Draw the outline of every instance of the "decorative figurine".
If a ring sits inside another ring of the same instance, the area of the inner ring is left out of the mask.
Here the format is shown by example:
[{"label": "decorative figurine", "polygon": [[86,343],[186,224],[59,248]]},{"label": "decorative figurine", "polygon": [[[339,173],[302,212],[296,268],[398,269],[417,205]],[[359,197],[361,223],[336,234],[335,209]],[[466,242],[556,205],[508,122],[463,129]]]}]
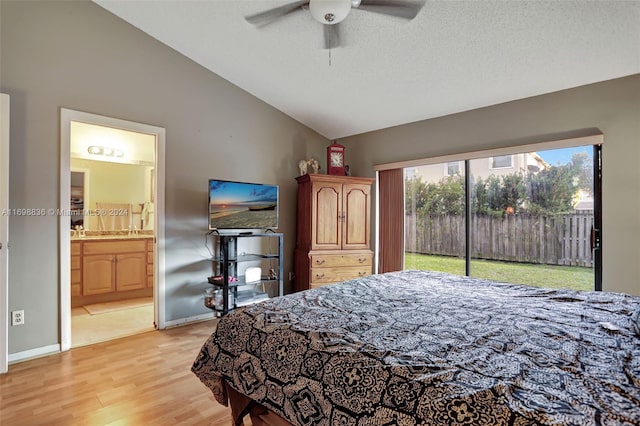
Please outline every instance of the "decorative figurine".
[{"label": "decorative figurine", "polygon": [[298,165],[299,167],[300,175],[303,175],[308,173],[308,167],[310,166],[313,173],[317,174],[319,170],[319,165],[318,161],[313,158],[308,159],[310,160],[301,160]]}]

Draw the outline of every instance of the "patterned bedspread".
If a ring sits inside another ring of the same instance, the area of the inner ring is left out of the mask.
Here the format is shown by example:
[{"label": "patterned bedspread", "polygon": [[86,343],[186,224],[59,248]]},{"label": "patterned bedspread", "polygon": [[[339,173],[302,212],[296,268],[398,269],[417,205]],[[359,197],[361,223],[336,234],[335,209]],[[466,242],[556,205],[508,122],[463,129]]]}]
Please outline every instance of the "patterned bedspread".
[{"label": "patterned bedspread", "polygon": [[191,369],[213,392],[219,402],[226,404],[223,381],[296,425],[530,425],[640,425],[640,333],[638,329],[640,298],[622,294],[533,288],[424,271],[406,271],[372,276],[285,296],[235,311],[221,319],[214,334],[205,342]]}]

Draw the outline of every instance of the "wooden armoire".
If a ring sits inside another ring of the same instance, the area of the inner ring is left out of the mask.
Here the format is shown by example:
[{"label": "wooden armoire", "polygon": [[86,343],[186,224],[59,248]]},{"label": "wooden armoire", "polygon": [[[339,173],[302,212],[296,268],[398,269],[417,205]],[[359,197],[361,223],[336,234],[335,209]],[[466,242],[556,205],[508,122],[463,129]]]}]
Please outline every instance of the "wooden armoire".
[{"label": "wooden armoire", "polygon": [[373,269],[373,253],[370,248],[371,210],[371,186],[374,178],[368,178],[314,174],[306,174],[296,178],[298,183],[297,234],[294,263],[295,273],[295,290],[299,291],[334,283],[371,274]]}]

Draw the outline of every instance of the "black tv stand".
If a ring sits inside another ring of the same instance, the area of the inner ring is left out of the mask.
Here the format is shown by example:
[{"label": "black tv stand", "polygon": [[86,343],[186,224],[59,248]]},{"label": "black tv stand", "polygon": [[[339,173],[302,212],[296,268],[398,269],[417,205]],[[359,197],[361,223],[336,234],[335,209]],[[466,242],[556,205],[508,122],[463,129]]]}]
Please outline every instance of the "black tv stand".
[{"label": "black tv stand", "polygon": [[[209,300],[209,295],[205,295],[205,306],[213,310],[216,316],[223,316],[234,309],[274,297],[283,296],[284,272],[284,266],[283,257],[284,249],[282,233],[250,232],[246,231],[232,234],[220,233],[213,233],[207,237],[212,239],[213,256],[212,261],[213,275],[206,280],[214,287]],[[246,266],[258,266],[263,270],[259,280],[247,282],[244,273]]]}]

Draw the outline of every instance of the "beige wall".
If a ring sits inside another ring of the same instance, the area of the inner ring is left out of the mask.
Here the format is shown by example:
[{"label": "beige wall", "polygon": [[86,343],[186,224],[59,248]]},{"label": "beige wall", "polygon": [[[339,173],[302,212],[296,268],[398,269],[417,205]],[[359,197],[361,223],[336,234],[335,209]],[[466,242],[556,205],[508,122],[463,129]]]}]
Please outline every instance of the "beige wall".
[{"label": "beige wall", "polygon": [[[327,140],[294,120],[198,65],[89,1],[1,1],[0,6],[0,89],[11,96],[10,208],[57,208],[59,203],[59,143],[61,107],[149,124],[166,128],[166,191],[165,195],[166,273],[166,321],[175,321],[209,313],[202,300],[207,276],[211,275],[210,255],[204,244],[207,230],[207,180],[213,178],[279,184],[281,192],[280,229],[285,235],[285,280],[292,269],[292,260],[295,241],[295,223],[297,162],[303,158],[322,158]],[[60,342],[59,325],[58,217],[10,218],[11,240],[9,290],[9,310],[25,309],[25,325],[9,328],[9,354],[53,346]]]},{"label": "beige wall", "polygon": [[532,143],[588,134],[597,129],[604,134],[603,155],[603,289],[640,295],[640,215],[640,119],[640,74],[623,78],[540,96],[368,133],[341,140],[350,152],[350,160],[356,170],[366,171],[367,175],[374,176],[373,165]]}]

